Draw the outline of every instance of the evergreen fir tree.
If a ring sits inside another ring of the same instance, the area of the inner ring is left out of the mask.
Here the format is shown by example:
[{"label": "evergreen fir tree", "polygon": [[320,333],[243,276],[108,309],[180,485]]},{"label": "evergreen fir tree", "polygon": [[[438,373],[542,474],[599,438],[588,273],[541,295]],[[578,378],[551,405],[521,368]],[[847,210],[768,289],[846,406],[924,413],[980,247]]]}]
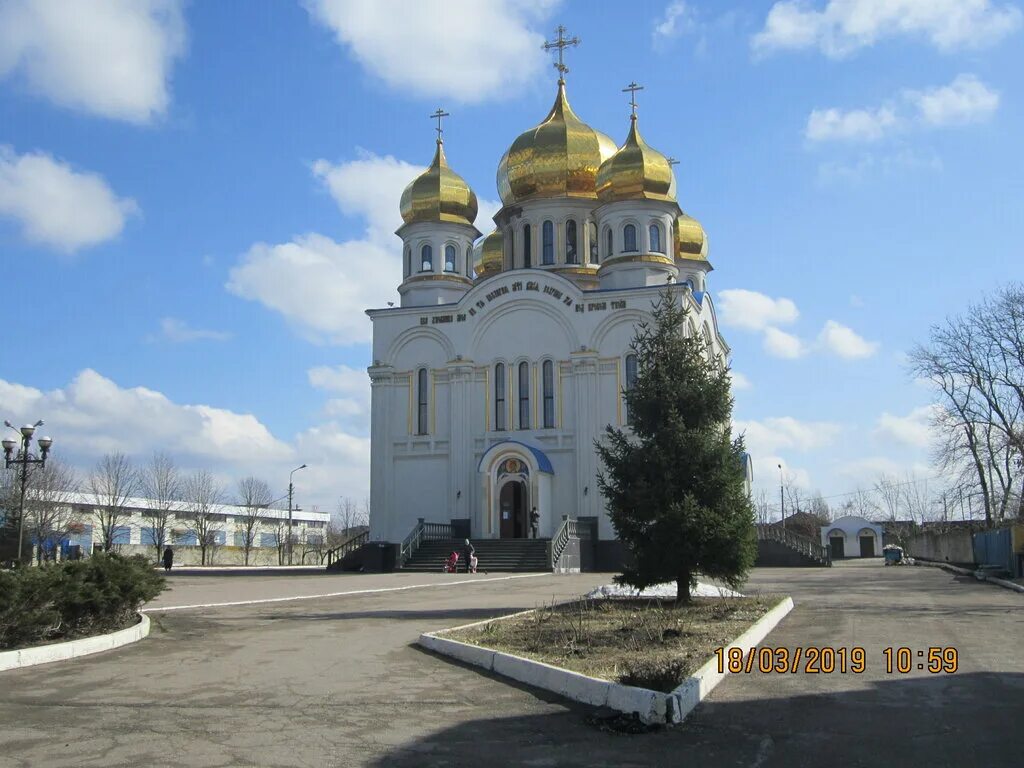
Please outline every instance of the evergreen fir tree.
[{"label": "evergreen fir tree", "polygon": [[635,384],[624,393],[630,431],[607,426],[605,440],[596,444],[604,469],[597,480],[618,536],[635,560],[618,580],[640,589],[667,580],[678,583],[677,603],[688,603],[697,572],[723,581],[735,588],[742,584],[756,556],[756,540],[752,502],[746,493],[743,438],[731,439],[732,400],[728,370],[711,362],[702,335],[685,336],[683,330],[687,314],[670,289],[666,289],[653,308],[653,323],[640,323],[632,345],[637,356],[638,372]]}]

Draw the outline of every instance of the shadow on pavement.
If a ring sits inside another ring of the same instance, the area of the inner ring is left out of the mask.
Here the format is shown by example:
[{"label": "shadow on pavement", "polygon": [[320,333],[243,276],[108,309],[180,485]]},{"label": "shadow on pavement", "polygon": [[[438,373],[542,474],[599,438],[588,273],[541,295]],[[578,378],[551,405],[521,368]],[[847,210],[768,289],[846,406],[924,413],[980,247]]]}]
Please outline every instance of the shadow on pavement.
[{"label": "shadow on pavement", "polygon": [[371,764],[380,768],[427,768],[433,766],[617,766],[622,767],[662,765],[747,766],[797,768],[801,766],[1021,766],[1022,754],[1019,738],[1020,712],[1024,711],[1024,674],[969,673],[926,677],[894,678],[871,682],[862,690],[739,701],[705,701],[682,726],[646,735],[625,735],[606,732],[584,722],[591,709],[567,703],[565,711],[547,715],[480,717],[441,731],[389,753]]},{"label": "shadow on pavement", "polygon": [[498,617],[522,611],[521,607],[489,607],[483,608],[448,609],[435,609],[419,608],[412,610],[345,611],[313,613],[315,612],[286,612],[264,613],[259,616],[260,620],[283,621],[335,621],[364,619],[377,620],[405,620],[450,621],[450,626],[455,626],[459,623],[469,623],[473,621]]}]

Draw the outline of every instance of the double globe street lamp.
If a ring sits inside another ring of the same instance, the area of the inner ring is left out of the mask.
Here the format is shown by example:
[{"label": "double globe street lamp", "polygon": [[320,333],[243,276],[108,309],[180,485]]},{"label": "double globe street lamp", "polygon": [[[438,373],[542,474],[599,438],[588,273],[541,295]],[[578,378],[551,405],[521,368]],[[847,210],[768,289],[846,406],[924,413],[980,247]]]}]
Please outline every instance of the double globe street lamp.
[{"label": "double globe street lamp", "polygon": [[37,441],[39,452],[38,458],[31,451],[31,440],[37,428],[44,425],[44,421],[40,420],[33,425],[27,425],[17,428],[9,421],[3,422],[6,426],[20,433],[20,449],[15,453],[19,441],[12,439],[5,439],[1,442],[4,452],[6,468],[20,467],[20,493],[18,527],[17,563],[21,566],[23,553],[23,539],[25,504],[25,497],[30,465],[37,465],[41,468],[45,467],[45,462],[53,441],[48,437],[40,437]]}]

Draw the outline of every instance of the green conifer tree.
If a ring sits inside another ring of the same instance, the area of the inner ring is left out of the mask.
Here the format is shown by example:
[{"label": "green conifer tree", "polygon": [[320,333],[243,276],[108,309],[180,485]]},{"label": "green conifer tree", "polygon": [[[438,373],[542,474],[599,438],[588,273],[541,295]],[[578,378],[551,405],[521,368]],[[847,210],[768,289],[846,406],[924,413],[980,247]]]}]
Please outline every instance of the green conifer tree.
[{"label": "green conifer tree", "polygon": [[731,439],[732,400],[728,370],[709,361],[704,339],[698,334],[685,336],[683,330],[687,314],[669,288],[665,290],[653,308],[653,322],[639,324],[632,346],[637,355],[638,371],[635,383],[624,394],[630,430],[607,427],[604,441],[596,443],[604,467],[598,479],[614,528],[633,560],[618,581],[640,588],[667,581],[677,582],[677,604],[687,603],[698,572],[736,587],[743,583],[756,556],[753,504],[746,490],[743,438]]}]

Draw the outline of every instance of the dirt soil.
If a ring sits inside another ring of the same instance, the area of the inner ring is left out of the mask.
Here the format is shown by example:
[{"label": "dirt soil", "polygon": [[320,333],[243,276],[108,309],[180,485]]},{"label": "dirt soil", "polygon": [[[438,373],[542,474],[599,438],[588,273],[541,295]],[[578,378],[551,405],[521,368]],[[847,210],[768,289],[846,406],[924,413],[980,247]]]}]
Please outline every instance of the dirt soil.
[{"label": "dirt soil", "polygon": [[445,636],[461,641],[547,663],[590,676],[666,692],[672,690],[713,656],[716,648],[727,646],[781,600],[781,596],[761,595],[754,597],[732,598],[695,598],[689,606],[676,607],[672,604],[655,600],[617,599],[587,599],[571,603],[540,608],[526,615],[451,633]]}]

